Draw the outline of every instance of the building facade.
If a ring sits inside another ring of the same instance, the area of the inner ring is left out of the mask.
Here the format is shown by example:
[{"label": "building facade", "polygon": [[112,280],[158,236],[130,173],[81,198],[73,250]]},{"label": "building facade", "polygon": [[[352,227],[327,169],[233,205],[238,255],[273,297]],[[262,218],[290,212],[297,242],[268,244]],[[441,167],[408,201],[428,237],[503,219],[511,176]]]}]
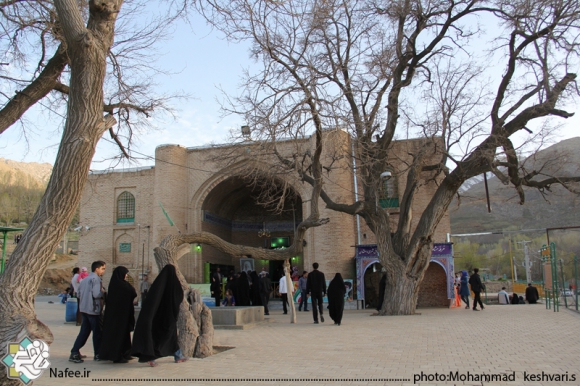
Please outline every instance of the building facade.
[{"label": "building facade", "polygon": [[[117,171],[90,173],[81,203],[80,221],[82,228],[79,244],[79,264],[88,266],[93,260],[105,260],[113,268],[121,264],[129,269],[130,281],[137,283],[141,272],[151,272],[150,278],[156,277],[157,270],[152,250],[169,234],[205,231],[212,233],[231,243],[266,248],[282,247],[292,243],[296,225],[310,214],[311,187],[292,174],[276,175],[276,180],[290,192],[275,211],[262,205],[264,198],[262,193],[270,187],[255,181],[251,183],[240,172],[240,164],[224,164],[223,156],[235,147],[223,146],[188,148],[177,145],[160,145],[156,150],[154,166]],[[329,224],[307,230],[303,255],[294,257],[292,263],[300,270],[310,270],[313,262],[318,262],[321,270],[330,278],[340,271],[344,278],[355,278],[355,244],[375,244],[374,236],[362,220],[358,222],[356,217],[326,209],[321,199],[318,205],[321,218],[329,218]],[[323,165],[333,164],[332,172],[325,173],[324,189],[336,202],[351,203],[355,200],[356,190],[349,133],[338,130],[324,132]],[[191,245],[190,252],[180,259],[180,269],[190,283],[204,283],[204,263],[241,270],[240,258],[248,259],[255,270],[275,271],[280,262],[255,260],[248,256],[229,256],[207,245]],[[396,224],[398,209],[398,192],[403,192],[406,181],[405,164],[421,144],[421,140],[394,141],[390,160],[392,176],[378,205],[391,212],[392,221]],[[436,189],[436,182],[432,181],[421,187],[413,207],[415,221],[417,221]],[[315,138],[281,142],[276,146],[280,153],[292,154],[313,147]],[[451,228],[447,214],[439,225],[435,237],[435,242],[444,242]],[[264,170],[268,170],[273,159],[254,160]],[[244,151],[251,153],[254,149],[248,146]],[[108,269],[106,279],[113,269]],[[340,153],[348,156],[335,157]]]}]

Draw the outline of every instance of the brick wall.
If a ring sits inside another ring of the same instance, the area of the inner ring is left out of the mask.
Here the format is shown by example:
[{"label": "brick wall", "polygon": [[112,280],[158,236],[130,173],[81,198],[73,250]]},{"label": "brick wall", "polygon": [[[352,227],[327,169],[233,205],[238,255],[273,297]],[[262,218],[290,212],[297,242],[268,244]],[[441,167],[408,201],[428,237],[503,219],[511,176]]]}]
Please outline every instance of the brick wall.
[{"label": "brick wall", "polygon": [[432,262],[430,262],[419,289],[419,293],[417,303],[417,307],[449,307],[449,300],[447,297],[447,283],[444,269],[439,264]]},{"label": "brick wall", "polygon": [[[79,241],[79,266],[85,266],[89,268],[93,261],[102,260],[109,263],[104,278],[107,283],[114,268],[120,264],[128,268],[132,277],[136,279],[143,268],[147,271],[154,262],[152,249],[156,246],[150,239],[152,233],[150,228],[153,205],[153,193],[155,168],[138,170],[121,172],[97,173],[90,174],[81,200],[80,223],[83,227]],[[130,192],[135,198],[135,221],[131,223],[117,223],[116,211],[118,196],[125,191]],[[119,243],[128,243],[132,246],[130,252],[119,252]],[[143,242],[146,246],[143,252]]]},{"label": "brick wall", "polygon": [[[265,213],[249,199],[247,193],[243,196],[238,171],[245,163],[225,165],[218,157],[226,152],[242,151],[254,155],[252,147],[230,147],[187,148],[176,145],[161,145],[156,150],[156,164],[154,169],[91,175],[81,203],[81,225],[89,224],[92,229],[81,237],[79,258],[84,266],[97,259],[127,265],[133,275],[143,269],[152,271],[151,280],[157,272],[152,251],[166,235],[177,233],[178,228],[183,234],[195,231],[209,231],[231,242],[257,246],[263,246],[263,240],[252,232],[237,232],[203,221],[204,209],[230,220],[246,220],[259,222]],[[346,278],[355,278],[354,249],[356,242],[356,217],[327,209],[321,200],[317,206],[321,217],[329,219],[329,224],[311,229],[306,235],[304,253],[292,264],[310,271],[313,262],[319,262],[321,271],[331,278],[338,271]],[[324,133],[326,142],[322,158],[324,166],[333,164],[332,172],[324,172],[324,189],[336,202],[348,204],[354,202],[353,176],[350,156],[350,138],[344,131],[328,131]],[[180,263],[191,282],[203,282],[203,262],[218,263],[239,266],[237,259],[204,245],[201,252],[194,249],[180,259]],[[300,181],[292,173],[278,176],[281,181],[289,186],[300,196],[296,210],[297,218],[307,218],[311,212],[311,186]],[[136,217],[134,223],[117,224],[115,219],[116,199],[125,189],[136,196]],[[414,208],[414,226],[437,186],[432,183],[420,188]],[[282,154],[290,155],[302,149],[314,147],[314,137],[298,141],[279,142],[278,149]],[[418,144],[412,141],[393,143],[393,163],[409,160],[408,152],[414,152]],[[270,153],[263,158],[257,156],[254,166],[269,172],[274,161]],[[443,241],[450,228],[449,217],[445,216],[436,233],[436,241]],[[374,237],[362,220],[361,233],[366,233],[368,238],[360,240],[364,244],[374,243]],[[170,227],[157,202],[162,202],[177,227]],[[120,242],[132,244],[131,252],[121,253],[117,250]],[[402,195],[405,182],[403,171],[397,180],[399,191]],[[290,211],[281,216],[267,217],[274,220],[285,221],[291,218]],[[256,268],[267,267],[269,262],[256,262]],[[146,241],[144,265],[142,261],[144,240]],[[396,226],[397,216],[393,210],[392,222]]]}]

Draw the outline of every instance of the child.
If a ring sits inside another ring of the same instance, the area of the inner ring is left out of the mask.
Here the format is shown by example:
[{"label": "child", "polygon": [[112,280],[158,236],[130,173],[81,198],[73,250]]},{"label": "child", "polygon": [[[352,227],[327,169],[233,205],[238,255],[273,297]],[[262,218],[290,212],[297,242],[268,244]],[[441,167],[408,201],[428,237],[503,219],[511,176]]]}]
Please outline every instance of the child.
[{"label": "child", "polygon": [[81,271],[77,279],[78,284],[79,283],[85,278],[90,275],[89,274],[88,271],[86,267],[82,267],[81,270]]},{"label": "child", "polygon": [[228,289],[227,291],[226,289],[225,297],[223,300],[221,304],[224,306],[235,306],[235,299],[230,289]]},{"label": "child", "polygon": [[71,288],[69,287],[67,287],[62,293],[58,295],[61,299],[61,303],[64,304],[68,301],[67,300],[71,295]]}]

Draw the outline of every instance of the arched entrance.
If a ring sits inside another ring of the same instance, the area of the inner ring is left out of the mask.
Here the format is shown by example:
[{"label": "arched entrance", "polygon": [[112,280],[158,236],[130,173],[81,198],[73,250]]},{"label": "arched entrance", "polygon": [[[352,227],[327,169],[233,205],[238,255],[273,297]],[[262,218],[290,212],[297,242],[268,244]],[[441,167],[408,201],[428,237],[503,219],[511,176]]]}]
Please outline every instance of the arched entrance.
[{"label": "arched entrance", "polygon": [[[261,248],[283,248],[289,246],[293,241],[295,227],[302,221],[302,200],[299,194],[292,188],[282,189],[284,185],[282,181],[275,183],[263,181],[250,185],[244,178],[235,176],[226,179],[215,185],[205,198],[202,205],[201,230],[212,233],[231,243]],[[202,252],[202,261],[221,266],[233,266],[235,271],[241,271],[239,259],[230,256],[210,246],[203,246]],[[273,274],[278,264],[274,262],[255,260],[253,264],[253,269],[259,272],[264,268]],[[298,259],[293,262],[302,270],[303,266],[302,259]],[[267,201],[271,205],[264,205]]]},{"label": "arched entrance", "polygon": [[447,293],[447,276],[444,268],[438,261],[431,261],[428,267],[423,280],[420,285],[417,303],[417,307],[449,307],[449,301]]},{"label": "arched entrance", "polygon": [[[454,281],[453,272],[453,249],[451,243],[436,243],[433,247],[431,259],[422,284],[419,290],[417,307],[448,307],[450,299],[454,299],[453,285]],[[357,287],[357,300],[363,300],[365,304],[369,304],[369,300],[366,289],[367,286],[371,287],[370,283],[374,283],[375,277],[367,276],[367,271],[373,267],[376,263],[375,274],[378,270],[379,262],[379,257],[377,245],[357,245],[355,254]],[[374,302],[372,298],[375,295],[371,295],[370,302]],[[379,282],[382,275],[378,274]],[[378,289],[376,295],[378,298]]]},{"label": "arched entrance", "polygon": [[365,308],[376,309],[379,303],[379,285],[382,275],[382,265],[377,262],[367,267],[364,276],[365,298]]}]

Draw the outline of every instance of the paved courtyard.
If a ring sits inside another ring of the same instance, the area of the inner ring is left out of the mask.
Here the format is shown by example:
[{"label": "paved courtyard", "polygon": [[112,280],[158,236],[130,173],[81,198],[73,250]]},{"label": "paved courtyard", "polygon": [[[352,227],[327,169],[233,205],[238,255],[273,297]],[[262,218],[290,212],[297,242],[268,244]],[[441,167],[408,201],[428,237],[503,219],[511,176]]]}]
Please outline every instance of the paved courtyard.
[{"label": "paved courtyard", "polygon": [[[48,304],[49,297],[38,297],[36,303],[37,315],[51,328],[55,339],[50,349],[51,369],[91,370],[87,378],[52,378],[47,369],[34,385],[118,385],[183,384],[216,385],[220,384],[259,385],[275,384],[324,385],[482,385],[493,384],[518,385],[580,385],[580,315],[562,308],[558,314],[546,309],[544,305],[526,305],[510,306],[490,305],[480,312],[462,309],[419,309],[420,315],[392,317],[376,317],[367,310],[346,310],[342,325],[336,327],[327,315],[325,323],[313,325],[311,312],[298,312],[297,324],[289,324],[289,317],[278,310],[272,312],[267,323],[248,330],[216,330],[214,345],[235,347],[206,359],[193,359],[177,365],[171,357],[158,359],[159,367],[151,368],[134,360],[127,364],[93,361],[91,337],[82,351],[89,356],[82,365],[68,362],[69,352],[80,327],[64,323],[65,306],[58,303]],[[485,382],[477,379],[482,373],[514,378],[501,381]],[[459,380],[435,379],[435,373],[460,376]],[[413,383],[423,373],[423,380]]]}]

